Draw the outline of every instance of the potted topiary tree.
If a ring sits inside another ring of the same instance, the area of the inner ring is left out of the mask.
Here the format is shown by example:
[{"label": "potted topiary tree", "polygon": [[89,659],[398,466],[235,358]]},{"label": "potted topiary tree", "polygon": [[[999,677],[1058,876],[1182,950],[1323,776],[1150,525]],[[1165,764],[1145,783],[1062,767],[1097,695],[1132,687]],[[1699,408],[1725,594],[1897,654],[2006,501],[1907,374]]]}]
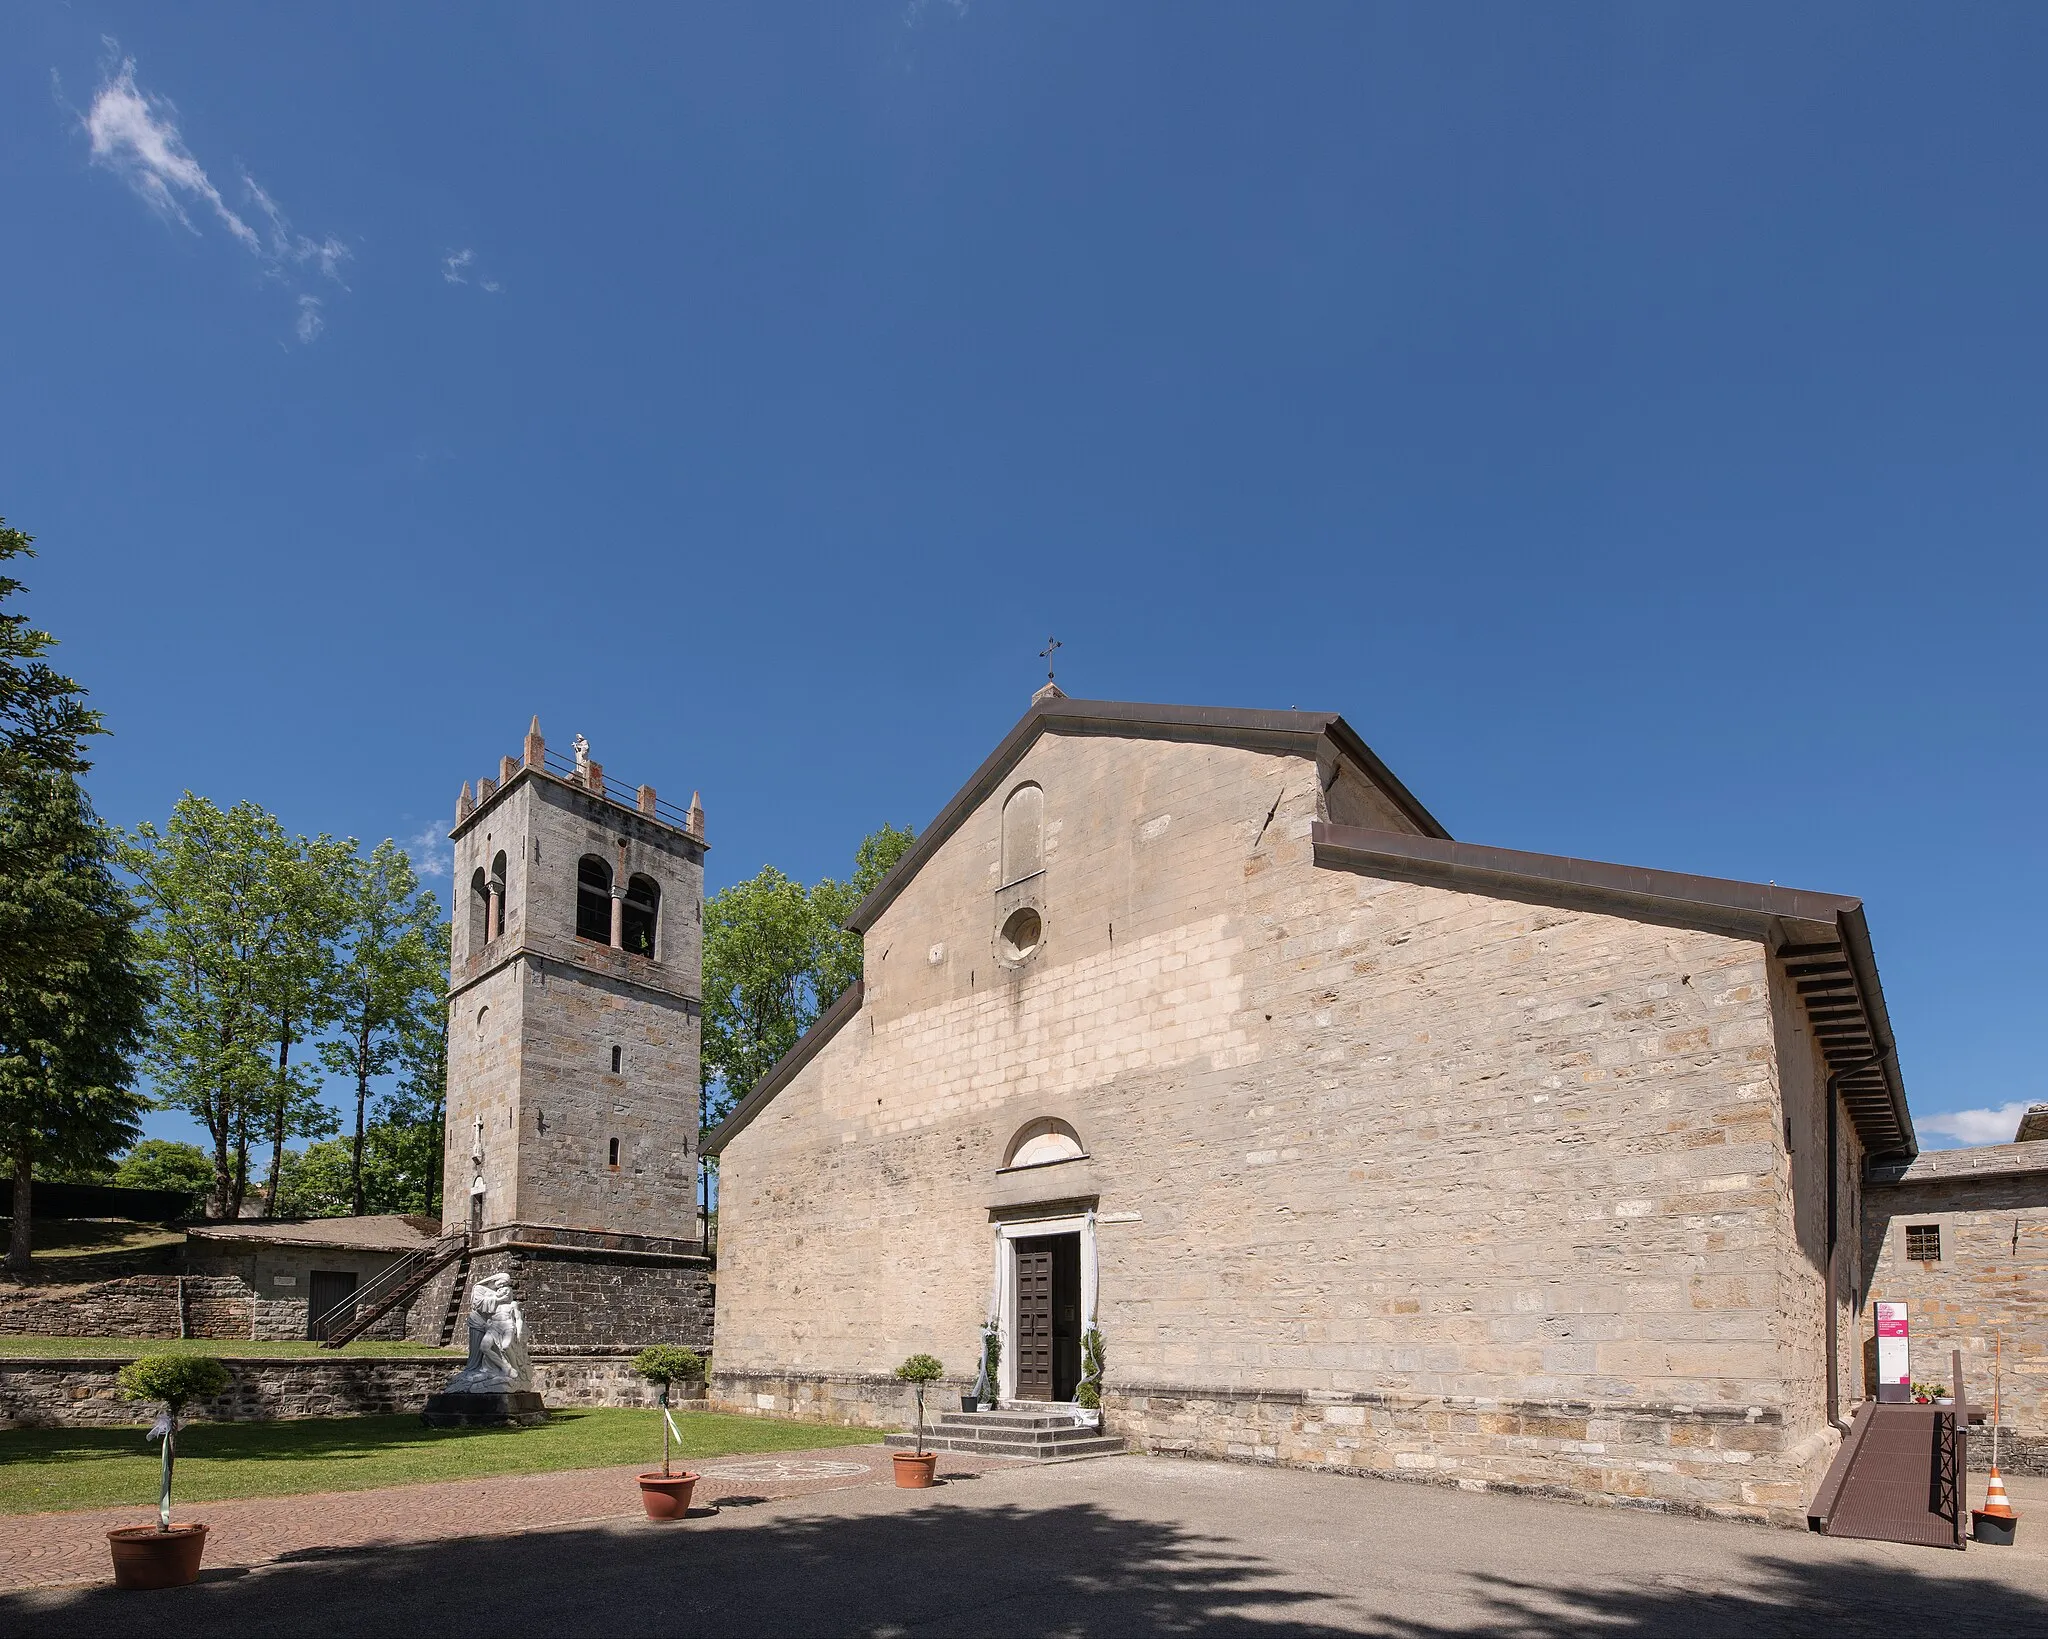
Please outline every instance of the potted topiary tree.
[{"label": "potted topiary tree", "polygon": [[231,1385],[230,1375],[218,1359],[186,1353],[143,1356],[120,1368],[116,1382],[123,1399],[163,1404],[165,1410],[150,1429],[148,1438],[163,1441],[157,1525],[114,1529],[107,1532],[117,1589],[146,1590],[188,1585],[197,1579],[208,1528],[202,1523],[172,1524],[171,1502],[177,1426],[188,1402],[221,1393]]},{"label": "potted topiary tree", "polygon": [[984,1322],[982,1330],[982,1355],[980,1372],[973,1392],[963,1397],[962,1411],[972,1413],[979,1409],[996,1409],[999,1403],[999,1369],[1001,1353],[1000,1330],[993,1322]]},{"label": "potted topiary tree", "polygon": [[692,1350],[674,1345],[655,1345],[644,1350],[635,1358],[634,1369],[642,1378],[658,1386],[663,1426],[663,1456],[660,1474],[644,1473],[638,1476],[644,1507],[650,1519],[664,1520],[682,1518],[688,1514],[692,1493],[699,1476],[693,1472],[672,1473],[670,1453],[671,1434],[681,1443],[669,1412],[672,1385],[702,1378],[707,1367],[703,1357]]},{"label": "potted topiary tree", "polygon": [[1091,1325],[1084,1334],[1082,1341],[1083,1375],[1075,1396],[1077,1422],[1084,1420],[1094,1426],[1100,1428],[1102,1415],[1101,1389],[1106,1357],[1104,1341],[1098,1328]]},{"label": "potted topiary tree", "polygon": [[927,1388],[943,1376],[943,1367],[940,1361],[928,1353],[912,1354],[896,1368],[894,1376],[912,1385],[916,1404],[916,1446],[913,1452],[894,1452],[893,1457],[896,1484],[903,1488],[929,1488],[934,1482],[936,1453],[924,1451],[924,1401]]}]

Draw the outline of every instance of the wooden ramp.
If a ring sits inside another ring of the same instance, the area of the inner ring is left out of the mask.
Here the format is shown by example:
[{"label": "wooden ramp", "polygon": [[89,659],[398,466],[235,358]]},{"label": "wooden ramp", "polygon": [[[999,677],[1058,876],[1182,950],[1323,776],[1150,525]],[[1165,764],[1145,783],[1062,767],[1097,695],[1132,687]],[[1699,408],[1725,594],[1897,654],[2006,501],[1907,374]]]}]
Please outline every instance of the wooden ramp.
[{"label": "wooden ramp", "polygon": [[1967,1408],[1959,1394],[1955,1406],[1864,1403],[1809,1511],[1809,1526],[1823,1534],[1925,1546],[1963,1549],[1967,1527]]}]

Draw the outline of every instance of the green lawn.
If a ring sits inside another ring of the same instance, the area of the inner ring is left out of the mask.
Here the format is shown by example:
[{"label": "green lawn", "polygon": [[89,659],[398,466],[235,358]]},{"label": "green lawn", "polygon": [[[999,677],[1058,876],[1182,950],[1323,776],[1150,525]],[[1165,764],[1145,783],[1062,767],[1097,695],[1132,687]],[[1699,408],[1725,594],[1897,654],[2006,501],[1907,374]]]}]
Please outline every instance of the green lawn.
[{"label": "green lawn", "polygon": [[331,1351],[311,1341],[255,1341],[220,1339],[165,1339],[121,1337],[0,1336],[0,1360],[32,1358],[120,1358],[159,1353],[201,1353],[223,1358],[277,1358],[367,1355],[404,1355],[465,1357],[465,1351],[407,1342],[358,1341]]},{"label": "green lawn", "polygon": [[[529,1429],[430,1430],[414,1416],[191,1425],[179,1435],[175,1488],[180,1503],[368,1488],[505,1474],[537,1473],[635,1463],[659,1466],[661,1427],[654,1410],[556,1411],[546,1425]],[[142,1426],[122,1429],[19,1429],[0,1432],[0,1514],[122,1506],[153,1510],[160,1471],[158,1448],[146,1444]],[[677,1413],[682,1455],[695,1459],[880,1441],[881,1432],[713,1413]]]},{"label": "green lawn", "polygon": [[106,1220],[38,1220],[31,1224],[31,1262],[139,1252],[184,1242],[185,1232],[156,1225]]}]

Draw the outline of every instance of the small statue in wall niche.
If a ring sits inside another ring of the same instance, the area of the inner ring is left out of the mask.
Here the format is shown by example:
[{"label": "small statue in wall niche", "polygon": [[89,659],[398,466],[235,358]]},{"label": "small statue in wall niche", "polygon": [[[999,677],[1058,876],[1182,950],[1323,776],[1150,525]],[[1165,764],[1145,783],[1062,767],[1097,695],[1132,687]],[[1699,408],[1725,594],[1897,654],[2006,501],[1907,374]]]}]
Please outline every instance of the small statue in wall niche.
[{"label": "small statue in wall niche", "polygon": [[469,1355],[465,1367],[447,1384],[446,1393],[497,1393],[531,1389],[532,1369],[526,1343],[522,1310],[512,1295],[510,1276],[501,1272],[481,1278],[472,1288],[467,1323]]}]

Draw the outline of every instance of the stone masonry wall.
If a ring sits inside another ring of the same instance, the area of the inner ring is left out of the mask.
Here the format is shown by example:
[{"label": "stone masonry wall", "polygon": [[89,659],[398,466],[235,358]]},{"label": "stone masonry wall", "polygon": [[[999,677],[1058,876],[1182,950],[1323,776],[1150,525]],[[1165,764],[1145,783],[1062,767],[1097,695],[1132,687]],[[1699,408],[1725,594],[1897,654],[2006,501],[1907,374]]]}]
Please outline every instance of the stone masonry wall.
[{"label": "stone masonry wall", "polygon": [[181,1276],[130,1276],[77,1289],[25,1288],[0,1295],[0,1336],[250,1338],[253,1297],[246,1283],[234,1277],[198,1276],[182,1277],[183,1323],[180,1318]]},{"label": "stone masonry wall", "polygon": [[[450,1354],[431,1357],[339,1357],[296,1360],[223,1358],[234,1380],[229,1392],[191,1407],[192,1420],[219,1422],[403,1414],[419,1410],[462,1364]],[[118,1397],[115,1381],[122,1359],[0,1359],[0,1426],[127,1426],[149,1421],[156,1411]],[[630,1354],[542,1354],[533,1357],[535,1386],[550,1407],[641,1407],[657,1404],[654,1390],[632,1372]],[[678,1385],[674,1397],[678,1402],[702,1399],[704,1385]]]},{"label": "stone masonry wall", "polygon": [[596,1254],[558,1250],[506,1250],[478,1253],[472,1262],[471,1283],[502,1270],[510,1275],[514,1294],[520,1300],[531,1347],[669,1343],[709,1351],[713,1336],[713,1291],[708,1260],[634,1259],[624,1254]]},{"label": "stone masonry wall", "polygon": [[[746,1415],[788,1417],[855,1427],[899,1429],[911,1426],[915,1404],[908,1386],[887,1372],[797,1374],[769,1371],[728,1371],[720,1367],[714,1370],[709,1399],[712,1409]],[[975,1376],[954,1374],[935,1382],[927,1392],[927,1415],[929,1419],[959,1405],[961,1397],[975,1388]]]},{"label": "stone masonry wall", "polygon": [[[601,1232],[693,1239],[696,1209],[702,849],[695,840],[554,779],[526,775],[477,813],[456,838],[456,876],[465,893],[473,871],[506,854],[507,888],[504,933],[475,950],[468,918],[457,918],[453,956],[444,1214],[451,1228],[469,1222],[478,1116],[484,1118],[481,1227],[529,1223]],[[588,853],[614,869],[651,878],[660,888],[656,949],[649,958],[576,937],[577,861]]]},{"label": "stone masonry wall", "polygon": [[[1922,1154],[1895,1182],[1873,1182],[1863,1196],[1862,1242],[1871,1300],[1904,1301],[1908,1307],[1911,1376],[1917,1381],[1949,1383],[1953,1350],[1962,1350],[1967,1393],[1972,1406],[1989,1412],[1993,1403],[1993,1339],[2001,1338],[2004,1425],[2048,1445],[2048,1143],[2036,1142]],[[1874,1307],[1847,1341],[1848,1350],[1875,1384]],[[1940,1230],[1940,1259],[1924,1262],[1907,1257],[1907,1228],[1930,1225]]]},{"label": "stone masonry wall", "polygon": [[[226,1282],[243,1309],[240,1331],[192,1331],[193,1336],[237,1336],[254,1340],[293,1341],[307,1338],[311,1276],[315,1270],[355,1274],[359,1290],[402,1254],[278,1243],[222,1243],[194,1240],[188,1249],[188,1268],[217,1282]],[[402,1305],[380,1318],[363,1335],[367,1340],[400,1341],[407,1337],[408,1307]]]},{"label": "stone masonry wall", "polygon": [[[858,1404],[855,1387],[919,1349],[966,1364],[997,1273],[990,1207],[1016,1205],[1030,1178],[997,1174],[1013,1134],[1037,1116],[1067,1120],[1088,1149],[1110,1384],[1179,1384],[1130,1407],[1140,1438],[1226,1452],[1235,1445],[1474,1484],[1513,1483],[1796,1523],[1834,1445],[1810,1388],[1818,1369],[1812,1265],[1791,1234],[1805,1193],[1784,1148],[1768,959],[1756,942],[1315,867],[1307,832],[1322,810],[1312,762],[1229,747],[1046,734],[867,932],[865,1004],[722,1155],[719,1381],[776,1375],[799,1402]],[[1027,779],[1045,790],[1044,872],[1028,888],[1045,921],[1041,947],[1020,965],[999,956],[1001,805]],[[1275,1392],[1381,1409],[1349,1452],[1324,1434],[1270,1429]],[[1542,1421],[1557,1403],[1597,1408],[1626,1438],[1544,1441],[1486,1417]],[[1453,1429],[1427,1405],[1504,1405]],[[1689,1445],[1700,1428],[1743,1431],[1741,1444]]]}]

